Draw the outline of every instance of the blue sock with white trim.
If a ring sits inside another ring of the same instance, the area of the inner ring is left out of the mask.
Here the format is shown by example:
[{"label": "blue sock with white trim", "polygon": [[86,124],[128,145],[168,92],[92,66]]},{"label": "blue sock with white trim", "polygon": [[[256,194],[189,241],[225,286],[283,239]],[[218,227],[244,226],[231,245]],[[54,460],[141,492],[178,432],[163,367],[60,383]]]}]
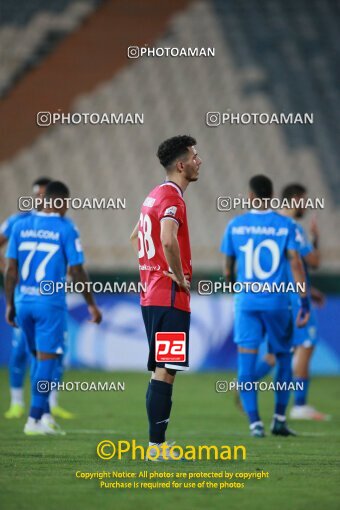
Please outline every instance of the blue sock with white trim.
[{"label": "blue sock with white trim", "polygon": [[306,405],[307,401],[308,392],[309,386],[310,381],[309,378],[294,378],[295,387],[294,396],[294,404],[297,406],[301,406]]},{"label": "blue sock with white trim", "polygon": [[255,375],[255,381],[259,381],[268,375],[272,371],[273,367],[271,364],[269,364],[265,358],[263,358],[257,360]]},{"label": "blue sock with white trim", "polygon": [[29,416],[38,420],[48,410],[48,399],[50,391],[50,386],[53,379],[53,373],[57,362],[57,358],[51,358],[53,359],[37,360],[36,365],[36,369],[32,378],[32,391],[31,406]]},{"label": "blue sock with white trim", "polygon": [[276,355],[277,363],[277,368],[275,380],[275,384],[282,387],[283,389],[275,389],[275,414],[284,417],[289,400],[290,394],[290,389],[284,389],[284,386],[288,386],[292,381],[292,353],[281,353]]},{"label": "blue sock with white trim", "polygon": [[257,353],[243,353],[238,352],[238,382],[243,384],[243,389],[240,390],[240,396],[243,407],[248,416],[250,424],[260,421],[257,402],[257,392],[254,387],[246,389],[246,383],[253,383],[255,380],[255,370],[257,358]]}]

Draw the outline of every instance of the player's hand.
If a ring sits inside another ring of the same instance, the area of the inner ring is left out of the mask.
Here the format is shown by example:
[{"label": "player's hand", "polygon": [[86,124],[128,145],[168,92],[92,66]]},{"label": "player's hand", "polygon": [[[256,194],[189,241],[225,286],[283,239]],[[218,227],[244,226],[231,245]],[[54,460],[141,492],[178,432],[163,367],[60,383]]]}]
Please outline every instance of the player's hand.
[{"label": "player's hand", "polygon": [[323,307],[325,303],[325,295],[320,291],[314,288],[312,288],[312,293],[311,291],[312,297],[312,301],[317,305],[320,307]]},{"label": "player's hand", "polygon": [[10,305],[7,305],[6,310],[6,320],[9,325],[13,327],[18,327],[14,320],[15,316],[15,310],[14,306]]},{"label": "player's hand", "polygon": [[298,328],[302,328],[303,327],[308,323],[310,316],[310,312],[303,312],[302,308],[301,310],[300,308],[296,321],[296,325]]},{"label": "player's hand", "polygon": [[296,321],[296,325],[299,329],[300,328],[304,327],[308,322],[310,317],[310,303],[309,298],[305,296],[306,297],[301,297],[301,304]]},{"label": "player's hand", "polygon": [[182,280],[178,280],[176,276],[174,274],[167,271],[163,271],[164,275],[168,276],[169,277],[183,290],[188,294],[190,294],[190,282],[185,275]]},{"label": "player's hand", "polygon": [[102,313],[96,305],[91,305],[87,307],[91,317],[92,318],[88,321],[90,322],[98,324],[102,321]]}]

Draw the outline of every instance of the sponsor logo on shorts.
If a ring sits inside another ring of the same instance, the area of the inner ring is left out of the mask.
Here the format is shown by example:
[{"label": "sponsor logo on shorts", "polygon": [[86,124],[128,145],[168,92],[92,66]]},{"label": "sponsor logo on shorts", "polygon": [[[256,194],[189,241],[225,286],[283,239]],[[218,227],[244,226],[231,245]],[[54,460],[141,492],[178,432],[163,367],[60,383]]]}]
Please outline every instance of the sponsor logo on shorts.
[{"label": "sponsor logo on shorts", "polygon": [[186,362],[186,332],[157,332],[155,337],[156,341],[155,352],[156,350],[156,362]]}]

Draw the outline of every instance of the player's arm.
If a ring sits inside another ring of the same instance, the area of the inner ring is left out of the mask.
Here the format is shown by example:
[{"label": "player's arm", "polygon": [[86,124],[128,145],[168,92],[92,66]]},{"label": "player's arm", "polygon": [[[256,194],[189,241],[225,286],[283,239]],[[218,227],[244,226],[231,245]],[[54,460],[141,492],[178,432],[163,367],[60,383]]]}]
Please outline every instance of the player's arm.
[{"label": "player's arm", "polygon": [[4,277],[4,281],[6,301],[6,320],[8,324],[14,327],[17,327],[15,321],[14,322],[15,312],[14,297],[15,287],[17,283],[18,277],[18,271],[17,260],[12,258],[7,258]]},{"label": "player's arm", "polygon": [[293,277],[296,284],[301,284],[305,290],[300,292],[301,305],[296,322],[297,327],[302,327],[306,325],[309,319],[310,313],[310,306],[309,299],[307,295],[307,285],[306,276],[302,260],[297,250],[287,250],[287,253]]},{"label": "player's arm", "polygon": [[316,269],[320,266],[321,258],[319,247],[319,230],[317,222],[315,216],[312,220],[310,227],[310,234],[311,234],[313,250],[312,250],[307,254],[303,257],[308,266],[314,269]]},{"label": "player's arm", "polygon": [[89,285],[86,284],[90,281],[88,275],[84,267],[84,256],[78,231],[75,225],[71,224],[68,224],[68,228],[65,234],[65,247],[66,257],[69,269],[69,273],[74,283],[81,282],[82,284],[84,298],[88,306],[88,310],[90,314],[91,318],[90,322],[99,324],[102,319],[102,315],[96,304]]},{"label": "player's arm", "polygon": [[88,287],[90,287],[85,283],[90,282],[89,277],[85,269],[82,264],[78,264],[69,267],[69,272],[74,283],[80,282],[84,284],[82,287],[84,289],[82,293],[87,304],[89,312],[92,318],[90,321],[91,322],[99,324],[102,319],[102,315],[99,309],[96,304],[92,293]]},{"label": "player's arm", "polygon": [[315,303],[319,306],[324,306],[325,302],[325,295],[320,291],[314,287],[311,287],[310,292],[312,300]]},{"label": "player's arm", "polygon": [[234,283],[235,279],[235,260],[236,262],[235,256],[233,256],[227,255],[225,259],[225,265],[224,272],[227,284],[228,283]]},{"label": "player's arm", "polygon": [[172,273],[165,271],[164,273],[177,283],[178,286],[186,292],[189,293],[190,287],[190,282],[186,278],[183,272],[177,235],[178,231],[178,223],[171,219],[164,218],[161,222],[161,231],[160,235],[163,251],[169,267],[171,268]]},{"label": "player's arm", "polygon": [[233,243],[232,234],[231,234],[233,222],[230,222],[227,226],[222,239],[221,243],[220,250],[225,256],[224,274],[227,283],[234,284],[236,277],[235,271],[236,261],[236,255]]},{"label": "player's arm", "polygon": [[303,257],[308,266],[314,269],[316,269],[319,267],[320,263],[320,253],[318,249],[315,249]]},{"label": "player's arm", "polygon": [[0,233],[0,270],[3,274],[5,271],[6,263],[4,254],[3,254],[2,250],[3,248],[6,244],[8,240],[6,236],[4,234]]},{"label": "player's arm", "polygon": [[130,236],[130,241],[134,250],[138,257],[138,235],[139,225],[139,221],[138,221]]}]

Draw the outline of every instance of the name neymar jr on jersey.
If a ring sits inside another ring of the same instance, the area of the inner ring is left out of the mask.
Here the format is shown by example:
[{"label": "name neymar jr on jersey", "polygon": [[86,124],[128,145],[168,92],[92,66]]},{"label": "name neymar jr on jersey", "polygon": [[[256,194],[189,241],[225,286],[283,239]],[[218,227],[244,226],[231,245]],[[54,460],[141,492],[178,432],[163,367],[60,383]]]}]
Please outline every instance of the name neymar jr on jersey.
[{"label": "name neymar jr on jersey", "polygon": [[272,226],[248,226],[243,225],[239,226],[232,226],[232,234],[239,235],[254,235],[275,236],[279,237],[282,236],[287,236],[288,232],[288,228],[282,227],[276,228]]}]

